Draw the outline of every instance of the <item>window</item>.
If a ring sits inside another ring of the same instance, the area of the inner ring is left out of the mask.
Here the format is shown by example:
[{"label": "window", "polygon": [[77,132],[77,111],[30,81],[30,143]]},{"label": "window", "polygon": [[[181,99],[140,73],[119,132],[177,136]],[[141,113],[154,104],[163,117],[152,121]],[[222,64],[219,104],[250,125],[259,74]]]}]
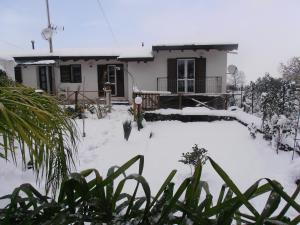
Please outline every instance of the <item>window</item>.
[{"label": "window", "polygon": [[73,65],[64,65],[60,66],[61,82],[64,83],[81,83],[82,81],[81,69],[81,65],[77,64]]},{"label": "window", "polygon": [[18,67],[15,67],[15,81],[18,83],[22,83],[22,70],[20,66],[16,66]]},{"label": "window", "polygon": [[195,91],[195,60],[193,59],[178,59],[177,62],[177,92],[184,92],[186,93]]}]

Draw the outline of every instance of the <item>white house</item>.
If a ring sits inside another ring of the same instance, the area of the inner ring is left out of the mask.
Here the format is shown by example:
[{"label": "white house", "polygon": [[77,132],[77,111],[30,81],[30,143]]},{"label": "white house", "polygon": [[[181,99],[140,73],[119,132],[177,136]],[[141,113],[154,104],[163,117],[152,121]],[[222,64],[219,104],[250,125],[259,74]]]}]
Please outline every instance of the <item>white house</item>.
[{"label": "white house", "polygon": [[85,90],[85,94],[88,98],[93,99],[103,95],[103,87],[106,82],[110,82],[112,86],[112,93],[115,98],[131,100],[133,91],[135,90],[152,91],[158,91],[173,94],[181,93],[190,94],[220,94],[226,92],[227,53],[238,49],[238,44],[178,44],[176,45],[153,45],[151,49],[144,47],[137,49],[117,49],[113,50],[103,49],[88,49],[56,50],[52,53],[33,51],[29,53],[14,54],[13,56],[18,65],[15,68],[15,80],[31,87],[42,89],[52,94],[71,93],[79,89],[80,91]]}]

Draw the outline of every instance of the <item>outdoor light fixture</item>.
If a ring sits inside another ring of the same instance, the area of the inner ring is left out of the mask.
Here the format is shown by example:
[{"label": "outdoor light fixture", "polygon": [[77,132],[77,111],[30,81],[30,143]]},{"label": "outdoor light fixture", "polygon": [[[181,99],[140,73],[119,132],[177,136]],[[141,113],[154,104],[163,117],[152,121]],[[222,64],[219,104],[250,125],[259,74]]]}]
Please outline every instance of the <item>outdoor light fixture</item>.
[{"label": "outdoor light fixture", "polygon": [[135,99],[135,104],[140,105],[142,104],[142,98],[139,96],[138,95]]}]

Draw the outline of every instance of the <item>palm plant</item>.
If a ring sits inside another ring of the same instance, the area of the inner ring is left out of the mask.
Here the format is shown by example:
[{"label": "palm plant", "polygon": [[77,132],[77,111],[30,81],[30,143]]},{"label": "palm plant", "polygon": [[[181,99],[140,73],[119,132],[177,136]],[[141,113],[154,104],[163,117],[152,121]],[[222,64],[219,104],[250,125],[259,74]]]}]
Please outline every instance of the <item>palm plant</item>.
[{"label": "palm plant", "polygon": [[[115,224],[120,225],[124,224],[147,225],[169,225],[178,224],[183,225],[190,224],[223,225],[240,224],[295,225],[300,223],[300,215],[292,219],[285,216],[290,207],[300,213],[300,205],[295,201],[300,191],[300,183],[291,197],[286,193],[278,182],[267,179],[264,184],[260,184],[263,179],[257,181],[243,193],[239,189],[221,167],[209,157],[208,160],[218,175],[222,178],[225,183],[222,187],[218,196],[213,196],[210,192],[208,183],[201,180],[202,165],[198,164],[192,176],[187,178],[175,189],[172,180],[176,173],[173,169],[156,194],[152,196],[150,188],[146,180],[142,175],[144,164],[144,156],[136,156],[120,167],[114,166],[109,169],[105,178],[96,169],[90,169],[77,173],[73,173],[62,183],[57,200],[43,196],[29,184],[24,184],[14,190],[10,195],[4,196],[0,199],[9,199],[9,204],[4,208],[0,210],[0,224],[7,224],[83,224],[87,223],[94,224]],[[251,200],[264,194],[270,194],[261,213],[252,205]],[[136,187],[129,192],[124,192],[124,184],[130,180],[136,181]],[[127,169],[138,161],[139,165],[138,174],[126,174]],[[277,210],[282,199],[287,202],[281,210]],[[248,208],[249,214],[239,211],[242,206]],[[136,195],[140,185],[144,194]],[[213,197],[218,197],[214,204]]]},{"label": "palm plant", "polygon": [[51,188],[53,195],[62,179],[66,177],[72,165],[74,165],[73,156],[76,150],[77,131],[73,121],[68,118],[64,111],[59,105],[56,99],[46,94],[36,93],[34,89],[23,86],[15,83],[4,76],[0,76],[0,157],[6,160],[12,160],[16,165],[20,158],[24,168],[26,168],[27,162],[31,163],[36,174],[37,179],[45,178],[45,186],[47,194]]}]

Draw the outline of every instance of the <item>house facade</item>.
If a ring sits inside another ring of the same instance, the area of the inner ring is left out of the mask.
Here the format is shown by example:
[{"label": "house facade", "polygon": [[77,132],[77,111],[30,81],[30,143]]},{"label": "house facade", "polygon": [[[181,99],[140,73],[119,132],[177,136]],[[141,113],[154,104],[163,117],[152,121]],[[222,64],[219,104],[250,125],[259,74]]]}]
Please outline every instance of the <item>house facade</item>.
[{"label": "house facade", "polygon": [[77,90],[85,92],[85,96],[91,99],[96,99],[104,95],[103,89],[106,82],[111,84],[112,92],[112,96],[119,99],[124,99],[131,100],[134,91],[154,91],[165,94],[220,94],[226,92],[227,55],[230,52],[238,49],[238,44],[189,44],[187,45],[155,45],[150,49],[143,48],[136,50],[129,49],[125,50],[105,51],[99,49],[70,51],[62,50],[58,50],[53,53],[43,53],[34,51],[29,54],[23,54],[13,55],[17,65],[15,68],[14,75],[16,81],[37,89],[42,89],[50,94],[61,95],[67,95]]}]

